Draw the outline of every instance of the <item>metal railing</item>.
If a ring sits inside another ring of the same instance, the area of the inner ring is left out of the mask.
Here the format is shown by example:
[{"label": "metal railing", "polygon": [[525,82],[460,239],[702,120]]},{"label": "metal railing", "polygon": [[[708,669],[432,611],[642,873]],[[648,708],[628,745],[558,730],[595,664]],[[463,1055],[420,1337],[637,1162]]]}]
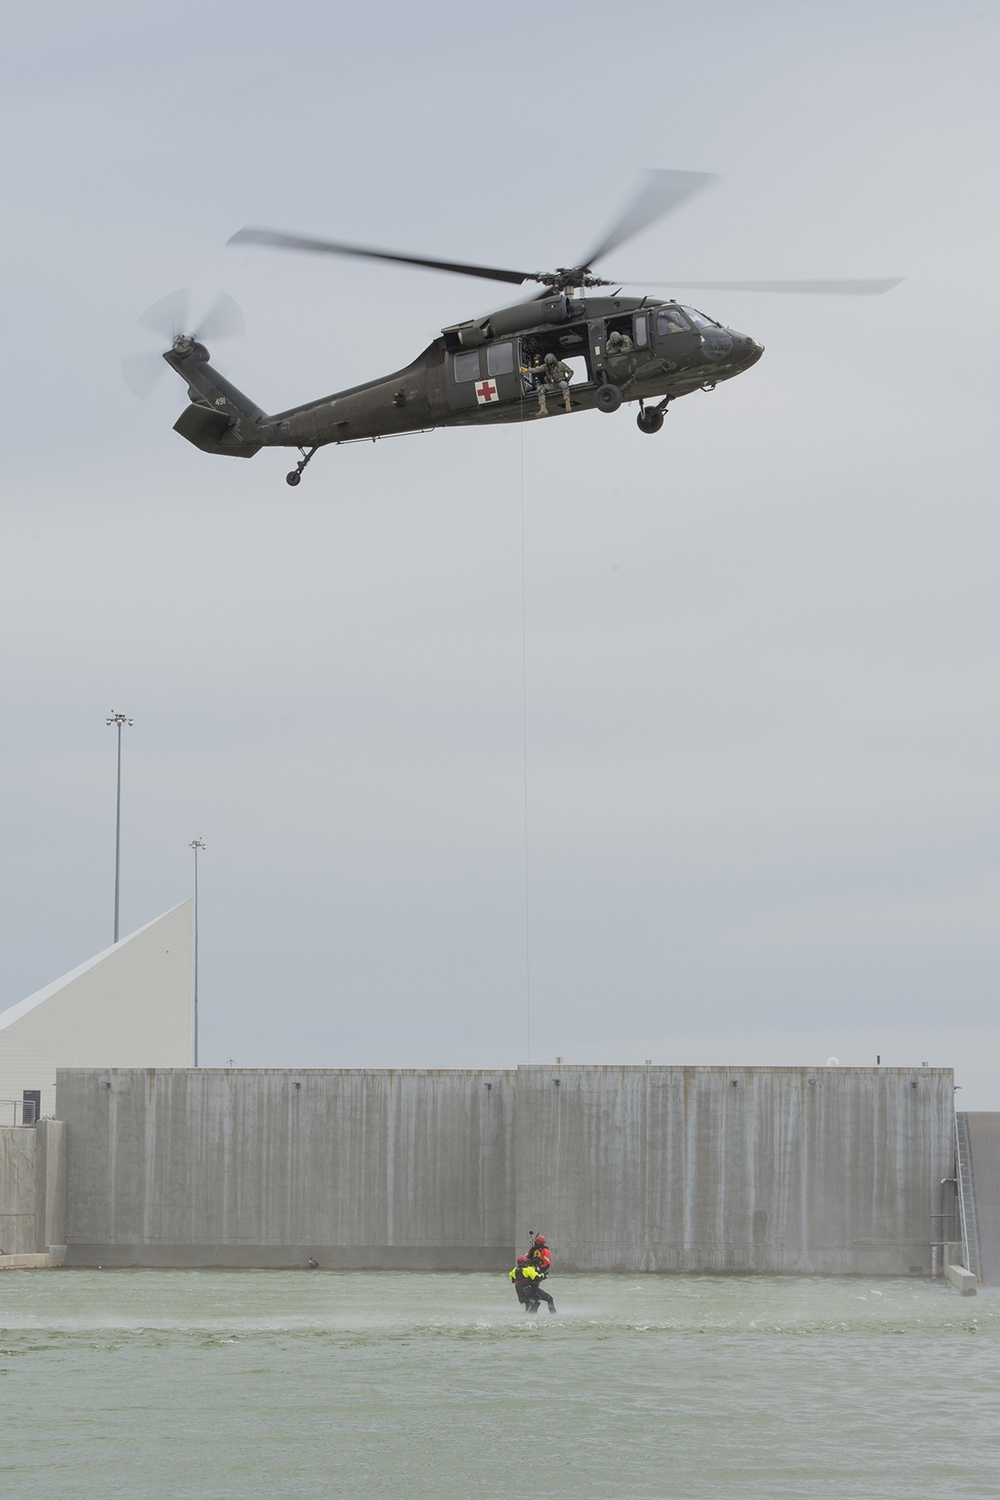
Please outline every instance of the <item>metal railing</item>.
[{"label": "metal railing", "polygon": [[36,1106],[34,1099],[0,1099],[0,1125],[15,1126],[29,1126],[37,1123]]}]

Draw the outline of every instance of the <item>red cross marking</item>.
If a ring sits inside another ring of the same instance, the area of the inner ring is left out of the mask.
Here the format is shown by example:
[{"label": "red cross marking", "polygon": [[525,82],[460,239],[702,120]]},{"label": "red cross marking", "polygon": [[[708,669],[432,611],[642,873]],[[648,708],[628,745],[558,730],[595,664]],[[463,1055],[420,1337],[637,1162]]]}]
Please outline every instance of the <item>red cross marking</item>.
[{"label": "red cross marking", "polygon": [[497,397],[497,390],[494,382],[490,381],[482,381],[476,388],[477,397],[482,401],[489,402]]}]

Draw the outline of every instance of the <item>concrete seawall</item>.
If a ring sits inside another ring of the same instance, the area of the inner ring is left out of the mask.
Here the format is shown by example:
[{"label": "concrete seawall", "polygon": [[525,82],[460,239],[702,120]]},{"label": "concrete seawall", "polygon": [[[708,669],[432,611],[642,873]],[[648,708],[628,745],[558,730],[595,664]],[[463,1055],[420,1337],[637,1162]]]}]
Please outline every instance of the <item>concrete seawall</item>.
[{"label": "concrete seawall", "polygon": [[646,1271],[907,1274],[916,1267],[930,1271],[929,1241],[939,1236],[934,1213],[941,1178],[953,1172],[953,1086],[951,1070],[593,1067],[518,1071],[518,1126],[534,1143],[532,1172],[518,1175],[517,1225],[557,1225],[561,1264],[594,1270]]},{"label": "concrete seawall", "polygon": [[950,1069],[572,1067],[497,1072],[398,1070],[68,1070],[58,1075],[57,1109],[68,1130],[67,1265],[292,1266],[423,1269],[504,1269],[529,1228],[545,1228],[565,1270],[907,1274],[930,1271],[940,1179],[954,1168],[953,1082]]},{"label": "concrete seawall", "polygon": [[218,1071],[186,1070],[68,1070],[57,1077],[58,1111],[69,1122],[68,1264],[149,1265],[302,1266],[312,1259],[327,1267],[491,1269],[507,1259],[513,1235],[515,1075],[387,1070]]},{"label": "concrete seawall", "polygon": [[66,1188],[65,1125],[59,1120],[43,1120],[34,1126],[0,1127],[0,1269],[32,1265],[61,1264],[65,1235],[64,1219]]}]

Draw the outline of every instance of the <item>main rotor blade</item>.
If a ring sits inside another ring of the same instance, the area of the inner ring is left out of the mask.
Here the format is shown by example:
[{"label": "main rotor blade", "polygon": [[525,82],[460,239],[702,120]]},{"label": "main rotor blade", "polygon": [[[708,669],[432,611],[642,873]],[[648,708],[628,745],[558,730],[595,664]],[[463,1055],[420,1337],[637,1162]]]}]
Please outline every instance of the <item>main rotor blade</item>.
[{"label": "main rotor blade", "polygon": [[587,257],[578,263],[582,266],[591,266],[594,262],[650,226],[690,196],[699,191],[716,179],[716,174],[666,169],[651,169],[645,175],[645,181],[640,191],[631,204]]},{"label": "main rotor blade", "polygon": [[537,278],[531,273],[413,256],[353,245],[316,239],[269,230],[246,227],[236,232],[229,240],[229,244],[253,243],[280,248],[288,248],[320,253],[342,255],[393,262],[510,283],[518,284]]},{"label": "main rotor blade", "polygon": [[863,296],[884,294],[902,283],[905,278],[814,280],[689,281],[678,278],[670,282],[635,280],[617,283],[623,285],[677,288],[696,290]]}]

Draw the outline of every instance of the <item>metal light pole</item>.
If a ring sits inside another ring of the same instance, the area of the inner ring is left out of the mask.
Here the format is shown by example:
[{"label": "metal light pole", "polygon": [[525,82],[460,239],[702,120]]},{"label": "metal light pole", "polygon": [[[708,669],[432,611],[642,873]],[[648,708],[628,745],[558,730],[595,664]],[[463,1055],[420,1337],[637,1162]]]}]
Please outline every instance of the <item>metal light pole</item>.
[{"label": "metal light pole", "polygon": [[117,727],[117,777],[116,822],[115,875],[114,913],[114,943],[117,944],[119,937],[120,858],[121,792],[122,727],[126,725],[132,726],[134,721],[121,712],[113,711],[113,715],[106,720],[106,725]]},{"label": "metal light pole", "polygon": [[197,838],[188,845],[194,851],[194,946],[193,961],[194,1047],[193,1066],[198,1067],[198,915],[199,911],[198,894],[198,854],[207,847],[202,838]]}]

